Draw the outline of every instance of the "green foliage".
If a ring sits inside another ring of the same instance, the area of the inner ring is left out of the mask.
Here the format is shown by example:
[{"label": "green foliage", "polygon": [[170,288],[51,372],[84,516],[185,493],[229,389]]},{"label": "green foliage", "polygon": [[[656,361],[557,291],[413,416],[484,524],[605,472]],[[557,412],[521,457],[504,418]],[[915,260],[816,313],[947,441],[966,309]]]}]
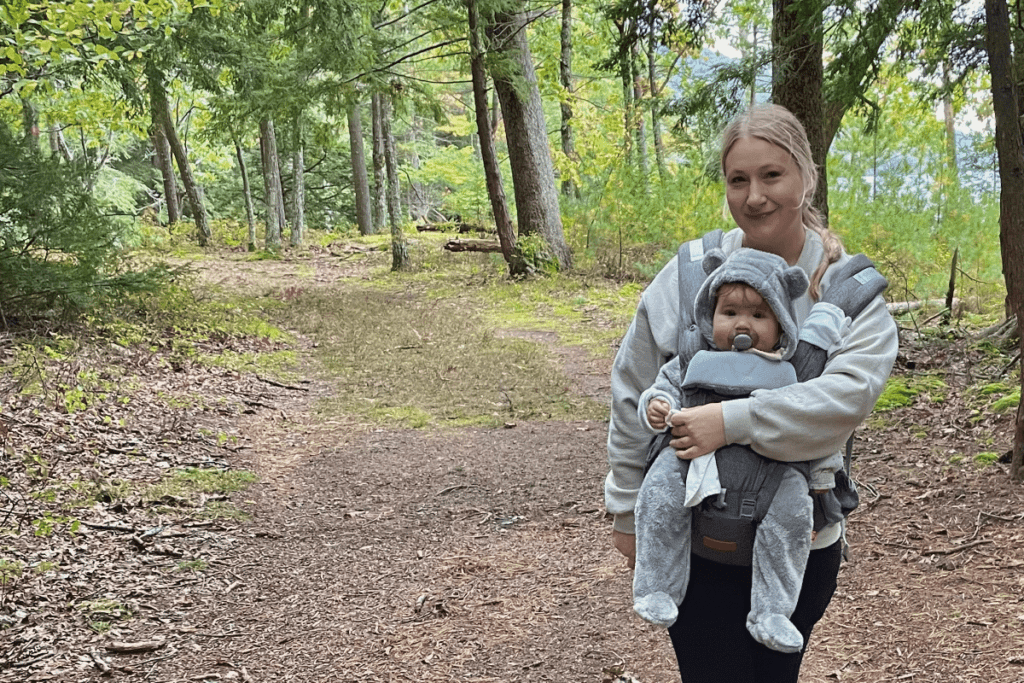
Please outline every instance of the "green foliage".
[{"label": "green foliage", "polygon": [[103,216],[88,188],[94,173],[86,166],[69,166],[39,155],[31,147],[16,140],[8,127],[0,121],[0,158],[5,159],[0,171],[0,313],[3,324],[10,324],[15,316],[50,314],[65,317],[91,309],[106,301],[141,291],[153,291],[167,279],[170,270],[159,264],[140,271],[127,270],[118,250],[123,229]]}]

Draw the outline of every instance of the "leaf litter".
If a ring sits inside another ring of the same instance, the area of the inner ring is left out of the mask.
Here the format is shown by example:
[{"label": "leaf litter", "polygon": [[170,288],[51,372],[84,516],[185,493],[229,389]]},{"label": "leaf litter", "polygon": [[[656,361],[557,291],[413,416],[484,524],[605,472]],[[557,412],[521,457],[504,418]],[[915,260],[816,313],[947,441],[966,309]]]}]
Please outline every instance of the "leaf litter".
[{"label": "leaf litter", "polygon": [[[0,681],[444,681],[667,682],[679,680],[666,636],[631,614],[630,573],[609,544],[610,526],[602,506],[605,423],[519,420],[505,426],[431,430],[385,428],[316,409],[333,394],[329,378],[312,376],[297,385],[271,384],[252,373],[158,362],[160,358],[127,350],[118,362],[137,381],[121,383],[127,404],[109,400],[69,414],[32,398],[5,403],[3,437],[0,557],[7,565],[0,608]],[[922,398],[858,431],[854,476],[861,485],[862,503],[848,526],[852,554],[841,570],[838,592],[811,643],[802,681],[1024,681],[1024,516],[1024,493],[1000,463],[978,468],[971,456],[1008,441],[1009,417],[983,414],[972,422],[963,390],[953,383],[943,402]],[[255,472],[259,479],[244,490],[207,493],[186,486],[156,495],[172,471]],[[570,385],[605,391],[611,353],[599,363],[545,337],[570,374]],[[957,377],[953,352],[936,362],[911,340],[904,351]],[[328,258],[316,262],[317,283],[338,287]],[[294,264],[263,261],[259,267],[286,269]]]}]

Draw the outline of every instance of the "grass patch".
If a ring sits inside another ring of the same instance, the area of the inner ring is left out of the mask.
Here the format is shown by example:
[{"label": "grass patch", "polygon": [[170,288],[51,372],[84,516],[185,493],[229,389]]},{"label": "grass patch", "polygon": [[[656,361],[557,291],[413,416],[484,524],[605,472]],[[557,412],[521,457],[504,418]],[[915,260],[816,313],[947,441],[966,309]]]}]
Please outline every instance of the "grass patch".
[{"label": "grass patch", "polygon": [[489,321],[478,312],[482,305],[475,296],[444,298],[426,297],[420,292],[391,289],[347,289],[304,293],[281,314],[288,325],[321,341],[316,353],[327,370],[339,377],[334,397],[320,409],[358,415],[374,423],[391,422],[394,426],[417,427],[432,425],[500,424],[511,419],[602,419],[607,407],[576,395],[555,358],[543,345],[520,339],[507,339],[496,336]]},{"label": "grass patch", "polygon": [[203,469],[189,468],[171,472],[163,481],[148,488],[143,495],[143,500],[154,501],[167,497],[186,497],[193,493],[222,494],[240,490],[245,488],[256,480],[256,476],[251,472],[238,470]]}]

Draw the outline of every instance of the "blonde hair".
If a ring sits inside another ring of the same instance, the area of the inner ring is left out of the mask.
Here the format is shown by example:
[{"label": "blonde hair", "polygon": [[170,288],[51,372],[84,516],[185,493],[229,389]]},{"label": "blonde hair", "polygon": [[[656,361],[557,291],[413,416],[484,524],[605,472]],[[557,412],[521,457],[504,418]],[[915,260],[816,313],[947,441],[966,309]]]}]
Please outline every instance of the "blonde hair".
[{"label": "blonde hair", "polygon": [[809,294],[816,300],[820,297],[819,289],[821,280],[829,265],[836,262],[842,254],[843,247],[840,238],[828,229],[820,212],[811,202],[817,188],[818,169],[813,159],[809,141],[803,125],[788,109],[776,104],[763,104],[753,106],[735,118],[723,132],[721,159],[723,175],[725,171],[725,159],[732,146],[742,138],[759,138],[790,153],[800,171],[803,184],[803,194],[801,206],[801,218],[804,226],[813,230],[820,236],[824,247],[823,259],[810,278]]}]

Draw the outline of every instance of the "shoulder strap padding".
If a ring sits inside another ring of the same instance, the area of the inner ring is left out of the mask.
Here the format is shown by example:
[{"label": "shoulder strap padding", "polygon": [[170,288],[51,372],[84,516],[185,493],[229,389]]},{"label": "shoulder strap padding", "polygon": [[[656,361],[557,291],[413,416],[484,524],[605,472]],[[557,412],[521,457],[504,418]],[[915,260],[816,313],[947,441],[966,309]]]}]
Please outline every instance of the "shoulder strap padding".
[{"label": "shoulder strap padding", "polygon": [[684,366],[697,351],[707,346],[694,320],[694,302],[698,291],[706,278],[703,268],[703,259],[705,254],[712,249],[721,247],[723,231],[718,229],[706,234],[701,238],[685,242],[679,246],[677,258],[680,318],[678,345],[678,354]]}]

